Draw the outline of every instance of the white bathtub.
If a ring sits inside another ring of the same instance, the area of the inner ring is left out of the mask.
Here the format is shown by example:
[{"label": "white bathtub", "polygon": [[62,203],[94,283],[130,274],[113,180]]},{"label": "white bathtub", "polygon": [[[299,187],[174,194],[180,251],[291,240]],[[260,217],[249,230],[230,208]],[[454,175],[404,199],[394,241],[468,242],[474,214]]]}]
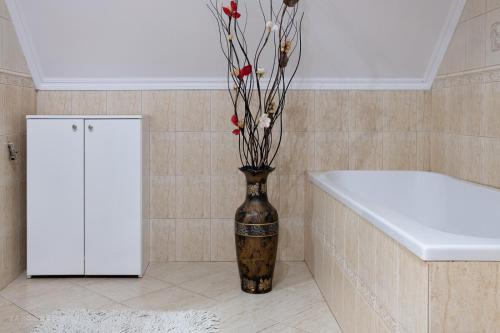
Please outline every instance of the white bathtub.
[{"label": "white bathtub", "polygon": [[456,179],[445,175],[429,172],[407,171],[330,171],[332,172],[310,173],[310,180],[408,249],[424,261],[500,261],[500,191],[495,189]]}]

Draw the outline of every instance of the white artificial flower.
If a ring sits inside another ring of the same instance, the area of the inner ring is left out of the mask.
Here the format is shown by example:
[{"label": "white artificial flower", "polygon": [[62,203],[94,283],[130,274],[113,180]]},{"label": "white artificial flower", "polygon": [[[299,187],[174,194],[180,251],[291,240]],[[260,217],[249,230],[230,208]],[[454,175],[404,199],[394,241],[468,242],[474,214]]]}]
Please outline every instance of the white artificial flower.
[{"label": "white artificial flower", "polygon": [[269,22],[266,22],[266,29],[270,32],[277,31],[279,28],[279,26],[275,24],[271,21],[267,21]]},{"label": "white artificial flower", "polygon": [[274,23],[272,21],[268,21],[267,23],[266,21],[266,28],[268,31],[272,31]]},{"label": "white artificial flower", "polygon": [[256,72],[257,76],[260,78],[262,78],[265,74],[265,69],[263,68],[258,68]]},{"label": "white artificial flower", "polygon": [[259,119],[259,125],[258,123],[259,128],[267,128],[269,127],[271,123],[271,119],[269,118],[267,113],[265,113],[261,115]]}]

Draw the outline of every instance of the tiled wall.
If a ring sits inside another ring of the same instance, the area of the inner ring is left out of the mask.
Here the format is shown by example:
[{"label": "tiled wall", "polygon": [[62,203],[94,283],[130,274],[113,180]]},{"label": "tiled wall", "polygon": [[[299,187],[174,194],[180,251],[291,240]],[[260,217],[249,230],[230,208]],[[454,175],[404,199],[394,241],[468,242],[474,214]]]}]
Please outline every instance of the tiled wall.
[{"label": "tiled wall", "polygon": [[431,170],[493,186],[500,187],[500,45],[500,1],[488,0],[468,0],[461,19],[440,69],[440,75],[433,85],[432,96]]},{"label": "tiled wall", "polygon": [[344,332],[427,332],[428,322],[428,264],[422,261],[371,224],[315,185],[308,183],[305,233],[305,259],[321,291]]},{"label": "tiled wall", "polygon": [[4,72],[7,71],[14,74],[18,73],[29,77],[29,70],[26,61],[24,57],[12,23],[4,0],[0,0],[0,71]]},{"label": "tiled wall", "polygon": [[[237,138],[231,134],[232,126],[229,120],[232,111],[226,91],[82,91],[39,91],[37,95],[37,114],[144,114],[151,119],[150,177],[151,261],[227,261],[235,259],[233,228],[234,211],[244,200],[244,176],[238,171]],[[306,170],[355,169],[429,169],[430,94],[418,91],[295,91],[290,94],[284,119],[285,131],[282,148],[269,184],[271,200],[280,213],[280,237],[279,258],[283,260],[304,260],[304,195]]]},{"label": "tiled wall", "polygon": [[[0,289],[4,287],[25,269],[26,241],[25,237],[26,233],[25,192],[26,185],[25,168],[25,115],[35,113],[35,92],[31,79],[24,74],[28,72],[24,58],[22,54],[11,22],[5,6],[4,1],[0,1],[0,137]],[[13,142],[19,151],[18,160],[14,161],[9,160],[7,142]]]}]

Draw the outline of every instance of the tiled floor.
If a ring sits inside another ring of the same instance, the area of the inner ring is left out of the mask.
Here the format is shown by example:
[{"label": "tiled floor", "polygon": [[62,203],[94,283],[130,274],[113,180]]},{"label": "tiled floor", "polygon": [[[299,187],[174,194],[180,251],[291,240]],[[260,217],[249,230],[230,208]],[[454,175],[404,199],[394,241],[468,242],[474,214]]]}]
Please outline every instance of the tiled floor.
[{"label": "tiled floor", "polygon": [[37,322],[41,316],[57,309],[83,308],[92,309],[116,309],[127,308],[163,311],[197,309],[209,310],[219,315],[221,319],[221,332],[323,332],[336,333],[341,331],[338,326],[304,263],[279,263],[276,269],[275,283],[273,292],[265,295],[249,295],[240,291],[236,263],[173,263],[161,264],[157,263],[150,266],[144,278],[140,279],[126,278],[36,278],[27,280],[23,274],[0,293],[0,332],[28,332]]}]

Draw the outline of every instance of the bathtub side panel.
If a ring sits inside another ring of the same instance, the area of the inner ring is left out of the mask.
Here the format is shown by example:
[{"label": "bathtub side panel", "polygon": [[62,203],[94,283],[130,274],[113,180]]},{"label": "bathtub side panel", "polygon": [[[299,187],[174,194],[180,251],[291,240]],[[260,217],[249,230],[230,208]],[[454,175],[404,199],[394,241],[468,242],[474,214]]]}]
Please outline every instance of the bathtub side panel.
[{"label": "bathtub side panel", "polygon": [[430,305],[429,309],[430,317],[430,332],[497,332],[500,327],[500,262],[431,262],[430,267]]},{"label": "bathtub side panel", "polygon": [[306,232],[306,261],[316,281],[328,304],[344,332],[388,332],[403,331],[413,333],[428,332],[428,265],[364,219],[314,184],[308,184],[308,190]]}]

